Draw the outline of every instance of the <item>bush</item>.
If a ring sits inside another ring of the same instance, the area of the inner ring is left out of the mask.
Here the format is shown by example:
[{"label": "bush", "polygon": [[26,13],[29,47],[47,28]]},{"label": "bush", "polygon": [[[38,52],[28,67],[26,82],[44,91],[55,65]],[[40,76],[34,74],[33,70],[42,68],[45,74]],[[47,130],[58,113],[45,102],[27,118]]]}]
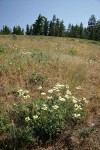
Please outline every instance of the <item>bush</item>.
[{"label": "bush", "polygon": [[[44,144],[49,141],[51,141],[59,135],[65,128],[67,126],[72,125],[69,123],[76,123],[77,120],[84,120],[86,113],[85,107],[87,102],[86,98],[79,99],[72,95],[71,91],[69,90],[69,86],[67,85],[56,84],[53,89],[49,89],[48,91],[44,92],[42,87],[40,85],[38,88],[39,96],[37,100],[33,100],[31,103],[27,104],[26,101],[30,98],[27,90],[23,91],[24,90],[18,90],[19,96],[19,97],[23,98],[23,103],[15,104],[10,112],[10,117],[11,123],[9,127],[6,131],[6,136],[13,141],[15,141],[15,144],[20,141],[28,141],[26,142],[40,141]],[[82,88],[78,85],[77,90],[79,90]]]},{"label": "bush", "polygon": [[4,48],[0,47],[0,53],[3,53],[4,52]]},{"label": "bush", "polygon": [[68,50],[68,54],[71,56],[75,56],[77,54],[77,50],[73,47]]},{"label": "bush", "polygon": [[51,58],[49,53],[43,52],[39,50],[35,50],[32,54],[32,56],[31,54],[32,58],[36,60],[36,61],[40,63],[40,62],[45,61],[51,60],[49,59]]},{"label": "bush", "polygon": [[34,86],[35,85],[42,85],[46,82],[47,78],[40,73],[39,73],[33,72],[35,73],[32,73],[29,77],[28,81],[30,85]]}]

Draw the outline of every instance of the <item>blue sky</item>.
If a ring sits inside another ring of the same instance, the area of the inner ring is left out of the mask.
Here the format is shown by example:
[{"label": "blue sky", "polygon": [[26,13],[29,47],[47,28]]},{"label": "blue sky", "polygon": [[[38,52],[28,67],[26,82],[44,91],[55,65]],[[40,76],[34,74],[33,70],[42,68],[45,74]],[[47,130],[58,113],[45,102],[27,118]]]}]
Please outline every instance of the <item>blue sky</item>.
[{"label": "blue sky", "polygon": [[37,18],[39,14],[40,14],[48,18],[48,20],[52,20],[53,15],[55,14],[57,18],[64,21],[65,26],[67,27],[69,23],[74,24],[80,24],[80,22],[83,22],[84,26],[87,26],[88,20],[93,13],[98,21],[100,18],[100,0],[0,0],[0,27],[1,29],[3,25],[8,25],[11,29],[15,24],[15,26],[19,25],[24,28],[26,27],[26,24],[32,25]]}]

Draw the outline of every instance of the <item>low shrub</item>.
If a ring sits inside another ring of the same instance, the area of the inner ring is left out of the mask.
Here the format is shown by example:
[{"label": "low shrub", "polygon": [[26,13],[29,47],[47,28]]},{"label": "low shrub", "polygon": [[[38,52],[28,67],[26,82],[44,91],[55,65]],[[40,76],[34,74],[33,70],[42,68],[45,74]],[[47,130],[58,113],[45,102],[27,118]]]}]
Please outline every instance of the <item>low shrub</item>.
[{"label": "low shrub", "polygon": [[33,73],[29,76],[28,83],[33,86],[36,85],[42,85],[46,82],[47,78],[48,77],[46,77],[40,73],[35,72]]},{"label": "low shrub", "polygon": [[[11,123],[9,125],[5,131],[7,138],[14,142],[15,142],[15,146],[17,142],[22,141],[32,142],[36,141],[38,142],[42,141],[43,144],[45,144],[50,141],[51,141],[55,138],[60,135],[60,134],[65,128],[65,127],[75,123],[80,120],[84,120],[86,116],[86,109],[85,109],[87,101],[86,98],[79,99],[73,95],[69,89],[69,85],[62,85],[57,83],[53,88],[48,90],[49,91],[44,92],[42,86],[38,86],[38,91],[39,95],[35,101],[34,99],[31,103],[27,104],[26,101],[30,98],[29,93],[27,90],[18,90],[19,96],[23,101],[24,102],[18,104],[14,104],[12,109],[10,110],[9,114]],[[75,89],[80,90],[82,90],[81,89],[80,85]],[[5,128],[8,124],[4,124]]]},{"label": "low shrub", "polygon": [[0,45],[0,53],[3,53],[4,51],[4,47],[3,49]]},{"label": "low shrub", "polygon": [[68,54],[71,56],[76,56],[77,52],[77,50],[73,47],[68,50]]}]

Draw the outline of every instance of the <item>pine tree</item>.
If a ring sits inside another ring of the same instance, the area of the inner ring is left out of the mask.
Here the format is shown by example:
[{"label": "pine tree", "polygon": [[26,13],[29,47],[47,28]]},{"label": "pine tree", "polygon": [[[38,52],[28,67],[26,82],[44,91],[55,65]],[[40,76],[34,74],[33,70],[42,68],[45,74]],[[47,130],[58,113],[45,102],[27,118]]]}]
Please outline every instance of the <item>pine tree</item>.
[{"label": "pine tree", "polygon": [[90,15],[92,16],[89,18],[87,30],[88,30],[88,39],[93,40],[95,40],[95,35],[96,23],[96,19],[94,15]]},{"label": "pine tree", "polygon": [[60,22],[59,31],[59,36],[61,37],[65,36],[65,28],[63,20]]},{"label": "pine tree", "polygon": [[30,35],[30,28],[28,24],[26,26],[26,35]]},{"label": "pine tree", "polygon": [[53,15],[52,21],[49,22],[49,35],[52,36],[56,36],[56,15]]},{"label": "pine tree", "polygon": [[10,34],[11,34],[11,30],[8,26],[4,25],[6,26],[3,26],[2,33],[3,34],[7,35]]},{"label": "pine tree", "polygon": [[24,35],[24,29],[20,29],[22,28],[19,26],[14,27],[16,26],[13,27],[13,32],[11,33],[18,35]]},{"label": "pine tree", "polygon": [[83,23],[81,21],[79,29],[79,38],[81,38],[82,40],[84,32],[83,27]]},{"label": "pine tree", "polygon": [[60,23],[59,19],[57,17],[56,21],[56,25],[55,23],[56,27],[55,32],[55,36],[59,36]]},{"label": "pine tree", "polygon": [[43,30],[44,26],[43,28],[43,15],[42,17],[40,13],[38,17],[38,18],[33,25],[33,34],[38,35],[43,35],[44,31]]},{"label": "pine tree", "polygon": [[66,36],[71,37],[71,33],[72,25],[70,24],[69,23],[68,28],[66,34]]},{"label": "pine tree", "polygon": [[100,41],[100,20],[99,21],[98,20],[96,24],[96,28],[95,31],[96,29],[95,34],[95,40]]},{"label": "pine tree", "polygon": [[49,22],[48,22],[47,18],[44,17],[44,33],[43,33],[46,37],[48,34],[48,26]]}]

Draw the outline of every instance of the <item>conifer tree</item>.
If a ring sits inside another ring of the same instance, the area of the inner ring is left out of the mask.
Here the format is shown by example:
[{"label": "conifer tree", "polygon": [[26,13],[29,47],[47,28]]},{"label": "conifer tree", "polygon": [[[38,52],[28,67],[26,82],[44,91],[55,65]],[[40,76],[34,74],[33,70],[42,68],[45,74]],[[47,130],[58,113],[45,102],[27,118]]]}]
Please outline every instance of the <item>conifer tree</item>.
[{"label": "conifer tree", "polygon": [[13,32],[11,33],[18,35],[24,35],[24,29],[20,29],[22,28],[19,26],[14,26],[13,28]]},{"label": "conifer tree", "polygon": [[59,36],[60,23],[59,19],[57,17],[56,21],[56,25],[55,36]]},{"label": "conifer tree", "polygon": [[95,33],[96,29],[95,31],[96,23],[96,19],[94,15],[90,15],[92,16],[89,18],[87,30],[88,32],[88,39],[93,40],[95,39]]},{"label": "conifer tree", "polygon": [[30,35],[30,28],[28,24],[26,26],[26,35]]},{"label": "conifer tree", "polygon": [[44,35],[47,36],[48,34],[48,26],[49,22],[48,22],[47,18],[44,17]]},{"label": "conifer tree", "polygon": [[65,28],[63,20],[60,22],[59,31],[59,36],[61,37],[65,36]]},{"label": "conifer tree", "polygon": [[98,22],[97,20],[95,31],[95,40],[100,41],[100,19]]},{"label": "conifer tree", "polygon": [[6,26],[3,26],[2,33],[3,34],[7,35],[10,34],[11,34],[11,30],[8,26],[4,25]]},{"label": "conifer tree", "polygon": [[82,40],[84,32],[83,27],[83,23],[81,21],[79,29],[79,38],[81,38]]}]

